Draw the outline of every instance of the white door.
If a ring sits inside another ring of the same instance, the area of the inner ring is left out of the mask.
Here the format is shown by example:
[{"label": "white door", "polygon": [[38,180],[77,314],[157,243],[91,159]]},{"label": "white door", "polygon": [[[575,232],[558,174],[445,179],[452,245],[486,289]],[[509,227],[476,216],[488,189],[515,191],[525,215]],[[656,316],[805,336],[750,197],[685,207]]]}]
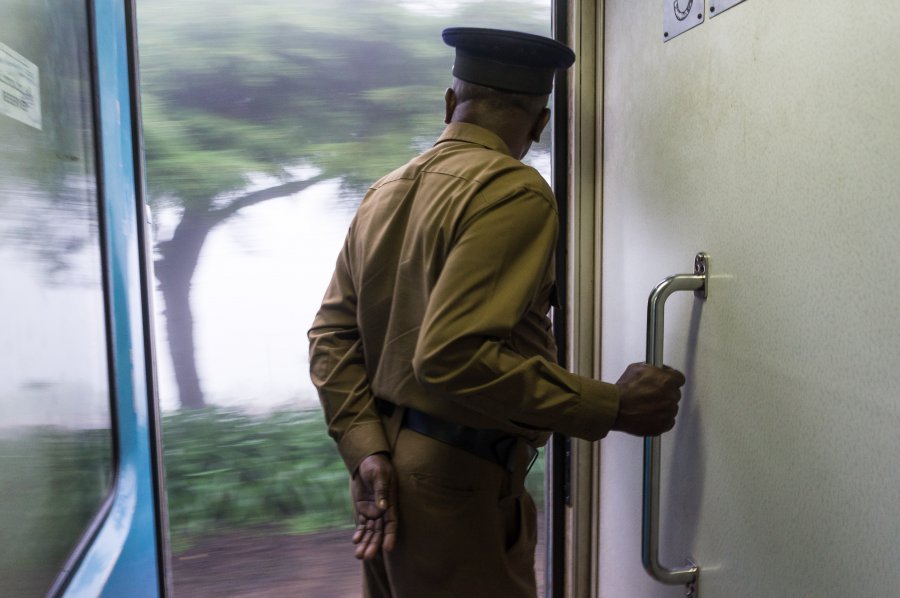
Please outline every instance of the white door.
[{"label": "white door", "polygon": [[[702,249],[711,255],[710,296],[705,302],[688,293],[672,294],[666,309],[665,363],[687,372],[688,381],[677,427],[662,438],[660,563],[668,567],[682,566],[689,556],[701,566],[699,597],[829,597],[882,598],[900,596],[900,226],[900,2],[859,3],[836,0],[748,0],[710,19],[708,0],[703,24],[663,44],[663,12],[674,0],[606,0],[604,12],[601,368],[604,379],[615,378],[629,362],[644,360],[647,294],[665,276],[692,271],[694,254]],[[642,440],[613,433],[600,447],[599,595],[610,598],[683,597],[684,587],[660,585],[643,572],[640,561]],[[680,7],[701,10],[702,0],[680,0]]]}]

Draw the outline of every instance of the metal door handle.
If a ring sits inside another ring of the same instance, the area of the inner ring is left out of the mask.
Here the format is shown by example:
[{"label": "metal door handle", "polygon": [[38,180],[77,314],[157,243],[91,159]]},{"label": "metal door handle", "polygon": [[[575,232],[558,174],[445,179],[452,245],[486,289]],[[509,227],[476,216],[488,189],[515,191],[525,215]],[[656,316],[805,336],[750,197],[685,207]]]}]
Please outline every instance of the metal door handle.
[{"label": "metal door handle", "polygon": [[[689,566],[669,570],[658,563],[659,533],[660,459],[660,437],[645,437],[644,442],[643,490],[642,509],[642,564],[650,576],[663,583],[673,585],[683,584],[694,585],[699,575],[699,566],[689,561]],[[685,274],[672,276],[659,283],[650,295],[648,302],[647,345],[646,362],[660,368],[663,364],[664,308],[666,299],[675,291],[693,290],[697,296],[705,299],[708,295],[709,267],[709,256],[703,252],[696,255],[694,274]]]}]

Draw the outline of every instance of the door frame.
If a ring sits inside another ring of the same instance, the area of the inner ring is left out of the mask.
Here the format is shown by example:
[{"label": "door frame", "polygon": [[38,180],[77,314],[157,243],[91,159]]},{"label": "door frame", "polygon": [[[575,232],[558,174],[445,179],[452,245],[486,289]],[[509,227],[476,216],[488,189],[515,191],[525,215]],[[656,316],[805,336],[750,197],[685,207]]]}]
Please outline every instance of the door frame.
[{"label": "door frame", "polygon": [[[603,100],[604,0],[568,0],[568,43],[575,51],[577,59],[568,82],[568,155],[570,167],[568,171],[566,233],[567,307],[565,327],[568,332],[565,361],[575,373],[600,379],[600,320],[601,306],[599,265],[601,261],[603,137]],[[565,598],[590,598],[597,595],[598,553],[599,455],[600,443],[571,439],[568,454],[568,474],[565,513]]]}]

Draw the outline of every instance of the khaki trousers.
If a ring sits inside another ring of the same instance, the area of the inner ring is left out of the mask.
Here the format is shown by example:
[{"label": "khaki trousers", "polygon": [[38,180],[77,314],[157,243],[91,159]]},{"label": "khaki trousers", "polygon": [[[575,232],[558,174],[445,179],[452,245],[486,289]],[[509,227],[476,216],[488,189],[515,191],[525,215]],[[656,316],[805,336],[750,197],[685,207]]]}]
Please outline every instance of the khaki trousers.
[{"label": "khaki trousers", "polygon": [[536,598],[534,554],[536,540],[536,515],[534,503],[524,488],[524,478],[529,458],[525,444],[518,447],[514,472],[457,448],[403,428],[396,436],[393,460],[399,483],[398,510],[398,537],[394,550],[362,565],[365,598]]}]

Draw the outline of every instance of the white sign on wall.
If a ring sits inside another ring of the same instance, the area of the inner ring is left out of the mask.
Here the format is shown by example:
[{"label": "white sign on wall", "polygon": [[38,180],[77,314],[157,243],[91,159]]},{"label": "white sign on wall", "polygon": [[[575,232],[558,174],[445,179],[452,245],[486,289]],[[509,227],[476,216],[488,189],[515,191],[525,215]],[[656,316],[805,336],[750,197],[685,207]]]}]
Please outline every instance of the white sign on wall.
[{"label": "white sign on wall", "polygon": [[730,8],[744,1],[745,0],[710,0],[709,14],[711,19]]},{"label": "white sign on wall", "polygon": [[705,0],[663,0],[664,4],[664,31],[663,35],[664,41],[668,41],[690,29],[704,23],[705,4]]},{"label": "white sign on wall", "polygon": [[35,128],[42,129],[42,120],[40,96],[40,79],[38,66],[4,44],[0,42],[0,113],[10,117]]}]

